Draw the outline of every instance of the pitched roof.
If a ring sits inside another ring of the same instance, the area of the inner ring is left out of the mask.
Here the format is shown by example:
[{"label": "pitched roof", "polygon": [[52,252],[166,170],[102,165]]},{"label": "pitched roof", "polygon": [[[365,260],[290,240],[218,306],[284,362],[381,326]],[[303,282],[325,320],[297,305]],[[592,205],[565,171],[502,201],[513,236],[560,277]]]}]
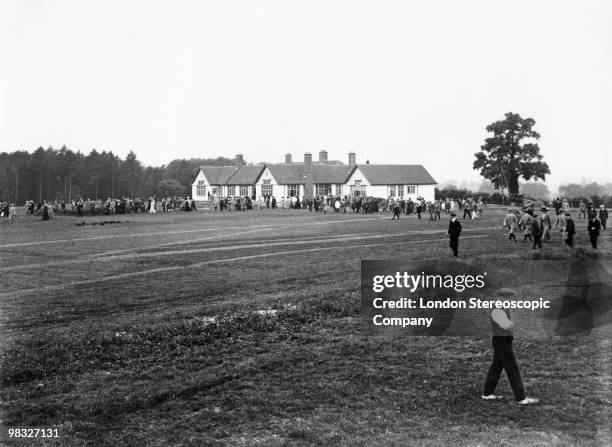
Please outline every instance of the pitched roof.
[{"label": "pitched roof", "polygon": [[346,182],[352,170],[349,166],[345,165],[313,164],[312,168],[313,178],[313,184],[322,183],[337,184]]},{"label": "pitched roof", "polygon": [[[436,182],[422,165],[397,165],[361,164],[352,168],[343,164],[327,164],[314,162],[312,166],[313,183],[345,183],[355,169],[359,168],[371,185],[401,184],[436,184]],[[278,184],[304,184],[304,163],[279,163],[272,164],[233,166],[201,166],[200,168],[211,185],[252,185],[256,183],[266,166]]]},{"label": "pitched roof", "polygon": [[292,163],[288,164],[282,163],[276,164],[267,164],[268,169],[278,184],[304,184],[304,168],[303,163]]},{"label": "pitched roof", "polygon": [[436,182],[422,165],[392,165],[370,164],[361,164],[357,166],[371,185],[405,184],[436,184]]},{"label": "pitched roof", "polygon": [[233,175],[238,168],[235,166],[201,166],[200,169],[204,174],[210,185],[221,185],[225,184],[228,179]]},{"label": "pitched roof", "polygon": [[[347,180],[351,170],[348,165],[337,164],[313,163],[312,167],[313,183],[343,183]],[[292,163],[290,164],[268,164],[267,166],[275,180],[280,184],[302,184],[305,182],[304,175],[304,163]]]},{"label": "pitched roof", "polygon": [[230,185],[252,185],[256,183],[264,169],[265,169],[265,165],[244,165],[239,167],[229,179],[225,182]]}]

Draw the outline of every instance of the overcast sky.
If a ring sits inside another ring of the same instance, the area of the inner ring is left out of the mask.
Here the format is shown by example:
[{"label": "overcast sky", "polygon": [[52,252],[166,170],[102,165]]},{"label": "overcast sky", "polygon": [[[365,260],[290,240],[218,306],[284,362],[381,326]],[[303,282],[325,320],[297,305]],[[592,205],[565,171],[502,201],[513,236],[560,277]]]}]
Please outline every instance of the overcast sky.
[{"label": "overcast sky", "polygon": [[536,120],[541,150],[552,171],[548,184],[552,188],[566,182],[611,181],[609,147],[603,131],[612,124],[612,11],[609,1],[358,1],[354,0],[134,1],[71,1],[4,0],[0,1],[0,151],[65,145],[76,150],[110,150],[122,156],[132,149],[146,165],[160,165],[176,158],[232,156],[241,151],[248,161],[281,161],[287,151],[300,161],[304,152],[328,149],[330,158],[346,161],[349,150],[356,151],[359,163],[422,163],[439,182],[481,179],[470,166],[486,135],[485,126],[511,111]]}]

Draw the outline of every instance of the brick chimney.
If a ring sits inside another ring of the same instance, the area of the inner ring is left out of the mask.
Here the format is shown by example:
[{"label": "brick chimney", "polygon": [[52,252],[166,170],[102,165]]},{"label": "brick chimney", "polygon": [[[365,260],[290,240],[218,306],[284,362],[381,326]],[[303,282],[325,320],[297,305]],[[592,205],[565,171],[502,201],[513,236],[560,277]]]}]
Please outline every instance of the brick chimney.
[{"label": "brick chimney", "polygon": [[241,167],[244,163],[243,156],[244,155],[240,153],[236,155],[235,161],[235,165],[239,167],[240,165]]},{"label": "brick chimney", "polygon": [[292,162],[292,154],[290,153],[286,153],[285,156],[285,163],[287,164],[291,164]]},{"label": "brick chimney", "polygon": [[348,159],[349,164],[349,168],[350,166],[351,168],[356,165],[356,156],[355,152],[351,151],[348,155],[349,155],[349,161]]},{"label": "brick chimney", "polygon": [[312,154],[308,152],[304,154],[304,172],[303,176],[304,182],[304,193],[303,198],[308,198],[310,199],[314,197],[314,186],[312,170]]},{"label": "brick chimney", "polygon": [[323,150],[319,151],[319,162],[323,163],[327,163],[328,159],[328,153],[326,150]]}]

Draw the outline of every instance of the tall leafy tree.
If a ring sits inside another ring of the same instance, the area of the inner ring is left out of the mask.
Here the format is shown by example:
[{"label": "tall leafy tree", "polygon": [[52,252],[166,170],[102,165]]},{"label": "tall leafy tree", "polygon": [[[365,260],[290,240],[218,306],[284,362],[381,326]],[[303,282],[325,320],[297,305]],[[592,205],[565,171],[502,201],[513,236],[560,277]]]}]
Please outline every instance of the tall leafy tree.
[{"label": "tall leafy tree", "polygon": [[507,190],[512,194],[519,193],[519,177],[528,180],[545,180],[546,174],[550,174],[550,169],[543,160],[537,141],[540,137],[539,133],[534,130],[535,120],[531,118],[523,118],[518,114],[510,112],[505,114],[505,119],[492,123],[486,127],[486,131],[492,134],[481,147],[481,151],[475,154],[476,159],[473,164],[473,168],[480,171],[481,175],[492,182],[497,189]]}]

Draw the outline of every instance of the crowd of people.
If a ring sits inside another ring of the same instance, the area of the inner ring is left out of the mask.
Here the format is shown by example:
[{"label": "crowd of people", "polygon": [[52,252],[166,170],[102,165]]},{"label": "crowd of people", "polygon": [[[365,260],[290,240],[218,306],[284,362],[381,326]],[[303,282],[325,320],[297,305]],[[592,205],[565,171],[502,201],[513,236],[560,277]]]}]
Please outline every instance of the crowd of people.
[{"label": "crowd of people", "polygon": [[[185,198],[179,197],[165,197],[159,198],[153,196],[148,199],[142,199],[138,198],[132,199],[126,197],[102,200],[96,200],[79,198],[68,202],[61,200],[49,201],[45,200],[37,202],[30,200],[26,201],[24,208],[25,214],[41,216],[43,220],[48,220],[56,214],[67,214],[71,213],[79,217],[88,216],[125,214],[132,213],[148,213],[182,211],[189,211],[196,210],[195,201],[190,197]],[[4,208],[6,207],[6,217],[17,218],[15,204],[0,207],[0,217],[5,216]]]},{"label": "crowd of people", "polygon": [[213,206],[215,211],[245,211],[251,209],[306,209],[312,212],[361,213],[367,214],[376,212],[393,213],[392,219],[399,218],[401,214],[409,215],[416,214],[419,220],[425,214],[433,221],[441,219],[441,214],[448,214],[457,208],[463,211],[464,218],[476,219],[482,217],[484,205],[482,198],[473,199],[471,198],[461,199],[457,202],[448,198],[428,201],[421,197],[407,199],[392,197],[385,199],[366,196],[316,196],[312,198],[282,197],[279,201],[273,195],[266,195],[254,201],[247,196],[212,197]]},{"label": "crowd of people", "polygon": [[320,212],[325,213],[329,212],[346,213],[348,209],[356,213],[369,213],[378,212],[381,207],[381,200],[373,197],[325,196],[316,196],[312,198],[305,198],[301,199],[297,196],[287,197],[282,197],[279,201],[273,195],[265,195],[256,200],[252,200],[249,196],[243,196],[213,197],[214,210],[217,211],[244,211],[250,209],[270,209],[274,210],[279,209],[301,209],[308,210],[312,212]]},{"label": "crowd of people", "polygon": [[[573,246],[573,239],[576,232],[576,225],[571,215],[571,209],[569,203],[566,199],[555,199],[550,210],[545,206],[540,207],[540,214],[536,214],[534,202],[529,203],[520,209],[516,207],[509,208],[503,222],[503,228],[507,228],[509,241],[517,243],[515,233],[520,232],[524,234],[523,241],[530,240],[533,244],[531,249],[542,248],[542,242],[552,241],[554,233],[558,234],[561,245]],[[606,231],[608,212],[603,204],[598,206],[592,202],[586,203],[581,200],[579,204],[578,218],[588,220],[587,229],[592,247],[596,250],[598,238],[602,229]]]},{"label": "crowd of people", "polygon": [[429,215],[429,220],[433,221],[440,220],[442,212],[446,215],[454,213],[456,209],[463,212],[463,218],[475,219],[481,218],[484,206],[484,202],[481,197],[475,198],[462,198],[457,201],[449,198],[439,199],[432,201],[426,201],[423,197],[418,197],[414,202],[410,197],[407,201],[402,198],[398,199],[388,199],[387,206],[382,210],[393,209],[393,215],[392,220],[404,213],[407,215],[416,214],[418,219],[422,219],[422,214]]},{"label": "crowd of people", "polygon": [[4,202],[0,202],[0,217],[4,217],[10,219],[15,219],[16,217],[16,208],[14,203],[10,203],[6,201]]},{"label": "crowd of people", "polygon": [[[441,220],[442,214],[450,214],[453,230],[449,229],[449,235],[453,234],[452,249],[456,256],[460,229],[457,213],[462,214],[464,219],[481,219],[485,204],[481,197],[453,199],[448,198],[428,201],[419,196],[416,200],[390,197],[386,199],[352,196],[316,196],[312,198],[284,197],[277,201],[274,196],[267,195],[254,200],[247,196],[212,197],[214,209],[218,211],[245,211],[249,209],[303,209],[312,212],[359,213],[368,214],[376,212],[393,213],[392,219],[399,219],[402,214],[409,215],[416,214],[419,220],[424,213],[432,221]],[[532,249],[542,248],[542,243],[558,239],[561,245],[573,247],[576,225],[571,215],[571,206],[569,200],[556,198],[550,203],[551,207],[541,206],[537,214],[535,201],[528,201],[521,206],[513,206],[508,209],[501,226],[508,231],[508,240],[516,244],[518,232],[523,234],[523,241],[532,241]],[[190,197],[152,197],[148,199],[132,199],[124,197],[115,199],[95,200],[79,198],[68,203],[62,200],[36,202],[32,200],[27,201],[24,208],[26,214],[41,216],[42,220],[49,220],[57,213],[62,214],[70,212],[77,216],[111,215],[133,213],[148,213],[196,210],[196,202]],[[577,208],[577,218],[588,220],[587,229],[592,247],[596,249],[599,233],[607,228],[608,212],[603,204],[598,206],[594,202],[579,200]],[[14,203],[0,202],[0,217],[12,220],[17,219],[17,210]]]}]

